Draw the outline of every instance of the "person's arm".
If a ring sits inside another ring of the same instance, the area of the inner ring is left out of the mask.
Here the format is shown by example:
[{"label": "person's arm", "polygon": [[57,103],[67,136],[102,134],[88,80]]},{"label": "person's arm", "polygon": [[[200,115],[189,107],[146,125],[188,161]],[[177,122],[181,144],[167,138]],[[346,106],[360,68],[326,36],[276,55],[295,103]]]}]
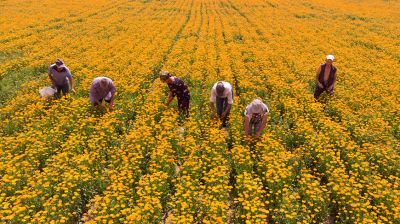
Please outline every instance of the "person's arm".
[{"label": "person's arm", "polygon": [[256,133],[256,137],[260,137],[263,130],[266,126],[267,123],[268,113],[265,113],[262,117],[262,124],[258,132]]},{"label": "person's arm", "polygon": [[250,130],[250,125],[251,115],[247,115],[246,113],[244,120],[244,133],[246,137],[250,136],[249,133],[250,133],[249,128]]},{"label": "person's arm", "polygon": [[110,99],[109,108],[111,110],[112,110],[114,105],[114,94],[113,92]]},{"label": "person's arm", "polygon": [[232,104],[229,104],[228,102],[228,104],[225,111],[222,113],[221,117],[224,118],[226,117],[229,112],[231,108]]},{"label": "person's arm", "polygon": [[218,114],[216,112],[214,102],[210,102],[209,107],[210,105],[211,116],[212,114],[213,118],[217,118],[218,116]]},{"label": "person's arm", "polygon": [[211,113],[214,117],[214,118],[218,117],[217,113],[216,112],[214,104],[216,100],[216,94],[213,90],[212,88],[211,92],[210,101],[210,109]]},{"label": "person's arm", "polygon": [[95,107],[98,107],[100,104],[99,100],[97,99],[95,85],[93,82],[91,86],[90,85],[90,89],[89,96],[90,100]]},{"label": "person's arm", "polygon": [[167,99],[167,100],[165,104],[166,106],[170,106],[169,105],[172,101],[174,97],[174,94],[171,92],[170,91]]},{"label": "person's arm", "polygon": [[96,108],[100,106],[101,102],[95,98],[93,96],[91,100],[93,106]]},{"label": "person's arm", "polygon": [[316,83],[316,85],[321,88],[324,88],[322,84],[321,82],[320,84],[318,77],[319,79],[319,75],[321,71],[321,66],[319,66],[316,73],[316,79],[315,77]]},{"label": "person's arm", "polygon": [[116,89],[113,83],[111,81],[111,88],[110,93],[111,91],[111,96],[109,106],[110,111],[113,107],[114,105],[114,98],[116,90]]},{"label": "person's arm", "polygon": [[71,87],[71,91],[74,93],[76,93],[75,89],[74,88],[74,83],[72,78],[68,80],[70,81],[69,82]]},{"label": "person's arm", "polygon": [[336,82],[336,71],[333,76],[333,81],[331,85],[332,86],[330,86],[326,89],[331,93],[333,93],[335,84]]},{"label": "person's arm", "polygon": [[68,81],[70,81],[70,85],[72,90],[74,90],[74,85],[73,78],[72,78]]},{"label": "person's arm", "polygon": [[233,95],[232,91],[229,91],[228,95],[227,96],[228,104],[225,110],[222,114],[221,117],[223,118],[227,116],[227,115],[230,111],[231,107],[233,103]]},{"label": "person's arm", "polygon": [[74,84],[73,80],[72,75],[69,70],[70,69],[66,69],[67,74],[67,78],[68,78],[71,89],[72,92],[76,93],[75,89],[74,88]]}]

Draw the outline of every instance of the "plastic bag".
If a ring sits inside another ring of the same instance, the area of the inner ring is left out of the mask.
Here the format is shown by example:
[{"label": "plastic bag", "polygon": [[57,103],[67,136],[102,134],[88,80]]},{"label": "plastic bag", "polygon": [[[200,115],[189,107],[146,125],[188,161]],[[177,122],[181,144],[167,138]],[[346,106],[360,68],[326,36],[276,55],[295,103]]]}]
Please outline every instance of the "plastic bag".
[{"label": "plastic bag", "polygon": [[45,87],[39,90],[39,92],[41,97],[45,99],[52,97],[56,92],[56,90],[51,87]]}]

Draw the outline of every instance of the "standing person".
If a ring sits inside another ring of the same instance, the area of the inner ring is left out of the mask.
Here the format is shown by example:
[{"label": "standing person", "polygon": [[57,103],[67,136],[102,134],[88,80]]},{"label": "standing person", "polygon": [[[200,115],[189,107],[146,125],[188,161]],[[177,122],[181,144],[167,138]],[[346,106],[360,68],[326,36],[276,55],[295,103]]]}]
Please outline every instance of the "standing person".
[{"label": "standing person", "polygon": [[259,137],[260,137],[263,130],[266,126],[268,113],[269,113],[269,110],[266,104],[264,104],[260,98],[256,98],[247,106],[244,113],[245,117],[244,122],[244,128],[245,136],[249,137],[253,135],[258,138]]},{"label": "standing person", "polygon": [[160,72],[160,79],[162,82],[167,83],[168,86],[170,90],[167,101],[166,102],[166,106],[168,106],[176,95],[178,102],[178,107],[180,114],[182,114],[187,117],[189,117],[190,95],[190,93],[187,86],[182,79],[179,78],[175,76],[173,76],[167,71],[164,71]]},{"label": "standing person", "polygon": [[102,102],[103,100],[109,103],[109,109],[112,110],[114,103],[114,96],[116,89],[111,79],[107,77],[98,77],[94,79],[90,88],[90,92],[89,97],[90,95],[90,100],[94,107],[98,107]]},{"label": "standing person", "polygon": [[55,95],[58,99],[61,95],[61,92],[65,95],[70,92],[70,90],[75,93],[74,84],[72,76],[70,70],[66,67],[64,63],[61,59],[57,59],[55,63],[49,66],[48,70],[48,74],[50,79],[52,83],[52,88],[56,90],[56,93]]},{"label": "standing person", "polygon": [[333,55],[327,55],[325,64],[320,65],[317,70],[316,75],[316,88],[314,94],[315,99],[318,99],[321,94],[325,91],[331,95],[335,94],[334,93],[334,88],[336,80],[336,72],[337,70],[335,66],[333,65],[334,57]]},{"label": "standing person", "polygon": [[[223,123],[222,124],[223,127],[226,127],[226,122],[227,122],[231,107],[233,103],[233,90],[231,84],[227,82],[223,81],[218,81],[220,82],[215,83],[213,87],[212,87],[210,99],[210,107],[212,115],[221,119]],[[214,102],[216,105],[216,110],[215,112]]]}]

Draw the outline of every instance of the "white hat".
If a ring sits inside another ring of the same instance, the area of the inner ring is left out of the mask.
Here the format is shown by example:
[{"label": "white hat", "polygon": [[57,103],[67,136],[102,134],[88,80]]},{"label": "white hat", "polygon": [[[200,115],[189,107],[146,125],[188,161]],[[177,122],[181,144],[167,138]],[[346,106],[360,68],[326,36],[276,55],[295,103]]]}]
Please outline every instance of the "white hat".
[{"label": "white hat", "polygon": [[327,55],[326,58],[327,60],[331,60],[334,61],[334,56],[332,55]]},{"label": "white hat", "polygon": [[253,113],[261,113],[263,112],[262,101],[259,99],[254,99],[251,104],[251,106]]}]

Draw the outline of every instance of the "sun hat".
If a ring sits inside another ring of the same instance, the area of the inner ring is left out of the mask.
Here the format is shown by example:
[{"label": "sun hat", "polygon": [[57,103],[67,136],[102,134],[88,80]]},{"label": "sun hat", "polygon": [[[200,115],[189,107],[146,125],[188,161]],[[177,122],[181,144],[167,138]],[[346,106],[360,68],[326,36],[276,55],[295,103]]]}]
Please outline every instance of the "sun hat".
[{"label": "sun hat", "polygon": [[264,111],[263,104],[262,100],[257,98],[258,99],[254,99],[251,103],[250,106],[253,113],[262,113]]},{"label": "sun hat", "polygon": [[102,88],[106,88],[109,84],[109,82],[107,78],[105,77],[103,77],[100,81],[100,85]]},{"label": "sun hat", "polygon": [[57,59],[55,63],[58,69],[59,68],[65,68],[65,64],[64,63],[61,59]]},{"label": "sun hat", "polygon": [[330,60],[334,61],[334,59],[335,59],[333,55],[327,55],[326,58],[326,60]]},{"label": "sun hat", "polygon": [[160,72],[160,76],[159,76],[161,81],[164,81],[171,77],[171,74],[167,71],[162,71]]}]

